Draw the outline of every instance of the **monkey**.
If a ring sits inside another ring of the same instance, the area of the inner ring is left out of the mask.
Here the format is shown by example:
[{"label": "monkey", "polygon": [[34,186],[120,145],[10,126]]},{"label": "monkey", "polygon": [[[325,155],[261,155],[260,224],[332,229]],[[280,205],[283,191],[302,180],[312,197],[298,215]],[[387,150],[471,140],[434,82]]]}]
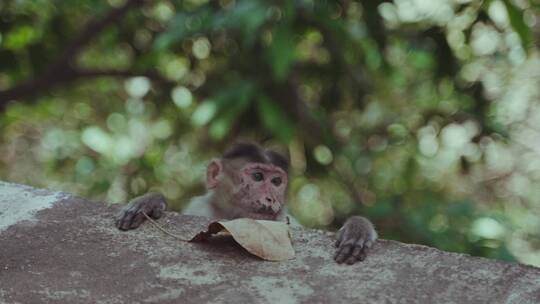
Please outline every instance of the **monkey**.
[{"label": "monkey", "polygon": [[[206,186],[207,192],[204,196],[193,198],[184,210],[183,214],[204,216],[214,219],[252,218],[258,220],[266,220],[283,221],[288,216],[285,210],[288,185],[288,173],[289,165],[287,159],[283,155],[254,143],[236,143],[226,150],[221,157],[209,161],[206,172]],[[365,259],[369,248],[374,244],[378,237],[373,224],[367,218],[360,216],[351,216],[339,230],[336,234],[334,260],[338,263],[354,264]],[[133,199],[121,210],[116,219],[116,226],[121,230],[136,229],[146,220],[144,213],[154,219],[160,219],[167,207],[167,202],[163,194],[152,192]]]}]

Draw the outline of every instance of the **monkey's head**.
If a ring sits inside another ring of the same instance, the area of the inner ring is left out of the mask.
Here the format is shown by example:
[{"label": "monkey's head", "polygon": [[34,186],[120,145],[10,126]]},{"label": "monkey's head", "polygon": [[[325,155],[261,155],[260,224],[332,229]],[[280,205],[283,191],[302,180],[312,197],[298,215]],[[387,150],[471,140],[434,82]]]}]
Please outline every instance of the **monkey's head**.
[{"label": "monkey's head", "polygon": [[281,215],[285,204],[288,181],[288,163],[285,157],[274,151],[268,150],[254,144],[242,143],[233,146],[225,152],[221,158],[212,160],[208,166],[206,183],[207,189],[213,191],[215,207],[224,209],[234,217],[247,217],[257,219],[273,220]]}]

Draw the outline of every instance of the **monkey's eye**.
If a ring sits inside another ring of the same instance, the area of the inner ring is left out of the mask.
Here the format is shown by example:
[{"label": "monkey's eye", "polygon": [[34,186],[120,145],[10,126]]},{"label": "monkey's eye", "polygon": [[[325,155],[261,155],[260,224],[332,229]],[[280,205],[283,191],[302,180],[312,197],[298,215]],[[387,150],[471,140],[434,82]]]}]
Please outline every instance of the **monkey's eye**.
[{"label": "monkey's eye", "polygon": [[283,180],[279,177],[276,177],[272,179],[271,182],[276,186],[277,186],[281,185],[282,181]]},{"label": "monkey's eye", "polygon": [[256,172],[252,174],[252,177],[254,181],[262,181],[264,177],[262,173],[258,172]]}]

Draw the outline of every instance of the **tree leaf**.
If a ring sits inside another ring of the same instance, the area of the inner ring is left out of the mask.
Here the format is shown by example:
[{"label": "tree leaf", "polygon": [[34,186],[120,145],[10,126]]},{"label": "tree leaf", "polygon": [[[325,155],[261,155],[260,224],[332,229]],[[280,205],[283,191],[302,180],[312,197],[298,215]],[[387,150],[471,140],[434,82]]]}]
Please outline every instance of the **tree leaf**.
[{"label": "tree leaf", "polygon": [[295,254],[291,241],[289,229],[287,224],[282,222],[262,220],[255,220],[247,218],[241,218],[229,221],[219,221],[210,223],[207,231],[202,231],[192,238],[189,242],[200,242],[208,240],[213,235],[222,232],[230,234],[236,242],[252,254],[269,261],[278,261],[292,259]]},{"label": "tree leaf", "polygon": [[523,49],[524,49],[526,53],[531,42],[531,36],[529,26],[525,23],[524,16],[524,12],[515,6],[511,1],[507,0],[503,0],[507,10],[511,26],[517,33],[520,37]]},{"label": "tree leaf", "polygon": [[277,81],[281,81],[285,80],[293,63],[296,59],[295,48],[295,41],[293,33],[292,33],[288,24],[282,24],[275,27],[272,32],[272,44],[267,49],[267,55],[269,59],[274,77]]},{"label": "tree leaf", "polygon": [[282,109],[282,108],[269,98],[261,94],[257,100],[257,108],[259,117],[260,117],[264,127],[268,130],[274,135],[284,142],[288,142],[291,140],[294,130],[294,125],[288,118]]},{"label": "tree leaf", "polygon": [[234,8],[223,13],[214,18],[213,25],[214,30],[232,29],[241,31],[247,40],[251,40],[256,37],[251,37],[255,34],[268,18],[267,9],[268,11],[268,4],[262,1],[256,0],[243,0],[237,2]]},{"label": "tree leaf", "polygon": [[243,81],[234,84],[222,90],[219,94],[214,97],[216,101],[217,110],[217,114],[210,124],[209,133],[212,138],[219,140],[223,139],[237,121],[239,116],[244,112],[249,105],[255,92],[255,87],[253,83],[249,81]]},{"label": "tree leaf", "polygon": [[257,36],[256,33],[267,20],[267,15],[268,5],[261,1],[251,0],[238,1],[232,9],[223,11],[215,11],[207,5],[201,7],[195,11],[188,13],[182,12],[178,14],[173,18],[168,26],[166,31],[159,35],[155,42],[154,47],[158,50],[163,50],[184,39],[199,34],[209,34],[213,32],[227,30],[239,31],[242,35],[248,45],[252,43]]},{"label": "tree leaf", "polygon": [[178,42],[196,33],[205,33],[211,31],[213,27],[213,16],[210,10],[206,7],[202,7],[201,9],[191,13],[185,13],[183,12],[176,15],[171,21],[167,30],[159,35],[156,40],[154,46],[158,50],[164,50],[168,48],[173,44]]}]

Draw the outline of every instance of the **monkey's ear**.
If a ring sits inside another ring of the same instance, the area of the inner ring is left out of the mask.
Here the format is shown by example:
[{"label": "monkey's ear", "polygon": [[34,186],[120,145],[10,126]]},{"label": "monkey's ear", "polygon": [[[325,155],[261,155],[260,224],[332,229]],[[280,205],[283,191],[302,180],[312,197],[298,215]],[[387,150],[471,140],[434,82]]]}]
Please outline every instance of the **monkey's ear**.
[{"label": "monkey's ear", "polygon": [[222,169],[223,171],[221,160],[217,159],[214,159],[209,163],[207,168],[206,183],[206,188],[209,189],[213,189],[217,186],[220,181],[222,173]]}]

